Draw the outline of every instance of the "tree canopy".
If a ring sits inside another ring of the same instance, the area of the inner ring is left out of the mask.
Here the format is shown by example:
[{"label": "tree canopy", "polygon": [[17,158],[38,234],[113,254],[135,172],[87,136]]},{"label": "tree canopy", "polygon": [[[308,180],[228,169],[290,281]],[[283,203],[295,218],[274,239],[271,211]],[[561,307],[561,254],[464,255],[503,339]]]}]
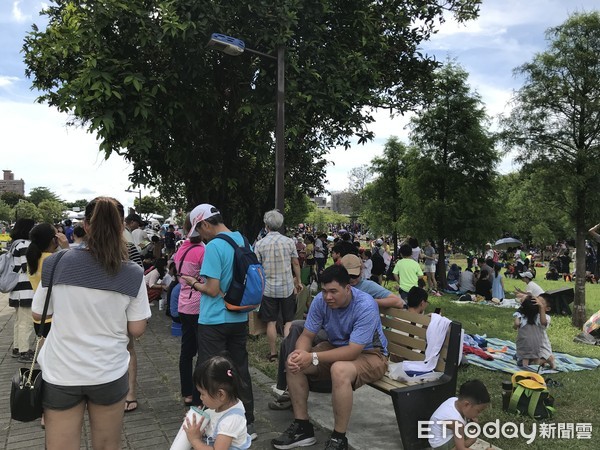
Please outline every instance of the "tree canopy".
[{"label": "tree canopy", "polygon": [[494,146],[494,139],[488,131],[489,122],[479,95],[471,90],[467,82],[468,75],[459,65],[449,62],[436,72],[435,96],[432,101],[411,120],[411,141],[417,152],[410,163],[404,195],[408,211],[407,217],[410,228],[417,236],[431,236],[437,243],[439,256],[438,273],[439,279],[444,285],[445,279],[444,254],[445,240],[467,244],[479,244],[493,237],[499,229],[495,220],[496,212],[492,205],[495,192],[494,180],[499,156]]},{"label": "tree canopy", "polygon": [[427,95],[436,63],[419,51],[419,45],[432,34],[449,11],[460,22],[477,17],[480,0],[396,0],[381,2],[362,0],[301,0],[238,2],[203,0],[107,0],[100,2],[65,0],[43,10],[49,24],[43,31],[34,25],[24,44],[26,72],[41,93],[39,100],[70,114],[71,124],[84,126],[100,139],[100,150],[107,156],[120,154],[133,165],[132,184],[154,185],[167,200],[183,190],[189,206],[206,201],[216,204],[228,220],[239,226],[260,223],[263,212],[274,204],[274,141],[276,67],[269,61],[248,54],[236,58],[205,48],[211,33],[218,32],[242,38],[248,46],[267,53],[283,45],[286,50],[286,190],[297,189],[309,194],[323,191],[325,155],[332,146],[349,144],[349,139],[356,134],[361,143],[371,138],[372,108],[386,108],[401,112],[415,108]]},{"label": "tree canopy", "polygon": [[[574,14],[561,25],[547,30],[548,49],[534,56],[533,60],[516,69],[516,73],[524,78],[524,85],[515,93],[513,113],[504,120],[506,142],[519,150],[519,160],[532,170],[543,171],[547,175],[539,181],[545,183],[547,191],[553,191],[560,197],[562,206],[575,229],[577,255],[584,255],[587,230],[600,211],[596,197],[600,186],[600,82],[600,11],[588,13]],[[585,258],[578,257],[573,325],[580,327],[586,321],[585,300]]]}]

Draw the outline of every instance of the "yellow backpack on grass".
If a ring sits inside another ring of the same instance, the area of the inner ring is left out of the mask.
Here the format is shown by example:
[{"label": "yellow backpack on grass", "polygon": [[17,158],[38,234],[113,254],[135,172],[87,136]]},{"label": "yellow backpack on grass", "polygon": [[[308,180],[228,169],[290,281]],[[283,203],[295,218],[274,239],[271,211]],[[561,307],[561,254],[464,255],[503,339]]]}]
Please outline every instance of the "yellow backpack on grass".
[{"label": "yellow backpack on grass", "polygon": [[512,379],[513,390],[508,409],[509,412],[514,412],[521,415],[527,415],[535,419],[544,419],[552,417],[555,411],[554,404],[554,399],[550,394],[547,388],[544,378],[539,374],[527,371],[519,371],[513,374]]}]

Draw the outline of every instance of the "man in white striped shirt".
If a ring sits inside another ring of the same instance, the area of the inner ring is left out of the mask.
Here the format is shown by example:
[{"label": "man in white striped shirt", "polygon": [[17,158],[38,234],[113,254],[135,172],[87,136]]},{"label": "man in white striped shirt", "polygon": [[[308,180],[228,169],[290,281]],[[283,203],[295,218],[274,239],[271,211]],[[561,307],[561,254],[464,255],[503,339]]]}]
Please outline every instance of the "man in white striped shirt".
[{"label": "man in white striped shirt", "polygon": [[300,269],[296,247],[292,239],[283,235],[278,231],[283,225],[283,216],[278,210],[271,210],[264,214],[264,221],[268,234],[256,243],[254,250],[264,268],[266,277],[266,285],[259,313],[259,317],[267,324],[267,335],[270,351],[267,357],[271,362],[277,359],[277,336],[276,323],[281,313],[284,325],[284,337],[288,334],[291,322],[294,318],[296,310],[295,296],[302,288],[300,277]]}]

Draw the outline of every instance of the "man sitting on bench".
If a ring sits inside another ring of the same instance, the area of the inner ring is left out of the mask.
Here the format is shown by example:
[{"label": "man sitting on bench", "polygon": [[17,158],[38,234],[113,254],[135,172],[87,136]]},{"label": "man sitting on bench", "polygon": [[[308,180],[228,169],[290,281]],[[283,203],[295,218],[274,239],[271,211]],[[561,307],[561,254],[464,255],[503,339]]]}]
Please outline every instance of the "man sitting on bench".
[{"label": "man sitting on bench", "polygon": [[[334,430],[325,448],[331,450],[341,450],[349,448],[345,435],[351,414],[353,399],[353,391],[364,384],[376,381],[384,375],[387,368],[387,341],[383,332],[377,304],[371,296],[350,286],[350,276],[343,266],[334,265],[324,270],[320,279],[323,289],[314,299],[310,308],[304,329],[296,344],[296,348],[287,359],[287,383],[294,413],[295,420],[281,436],[271,441],[276,449],[288,449],[315,444],[314,429],[308,418],[308,409],[307,405],[309,390],[308,378],[332,380],[332,401],[334,416]],[[312,346],[313,339],[322,328],[327,332],[328,340]]]}]

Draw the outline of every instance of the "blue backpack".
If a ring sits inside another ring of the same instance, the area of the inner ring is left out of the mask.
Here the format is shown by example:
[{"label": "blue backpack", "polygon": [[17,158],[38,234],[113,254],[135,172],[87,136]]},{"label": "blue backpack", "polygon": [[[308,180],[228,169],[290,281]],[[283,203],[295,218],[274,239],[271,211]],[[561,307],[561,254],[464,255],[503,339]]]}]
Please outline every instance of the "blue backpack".
[{"label": "blue backpack", "polygon": [[234,249],[233,274],[233,278],[230,286],[224,297],[225,305],[229,311],[240,312],[248,312],[253,310],[260,306],[265,287],[265,275],[264,270],[257,257],[246,238],[244,236],[244,246],[238,246],[236,242],[229,236],[223,234],[219,234],[214,237],[226,240]]}]

